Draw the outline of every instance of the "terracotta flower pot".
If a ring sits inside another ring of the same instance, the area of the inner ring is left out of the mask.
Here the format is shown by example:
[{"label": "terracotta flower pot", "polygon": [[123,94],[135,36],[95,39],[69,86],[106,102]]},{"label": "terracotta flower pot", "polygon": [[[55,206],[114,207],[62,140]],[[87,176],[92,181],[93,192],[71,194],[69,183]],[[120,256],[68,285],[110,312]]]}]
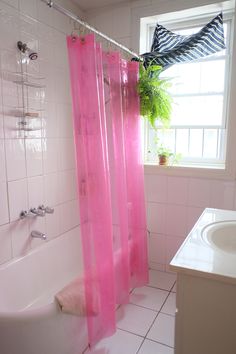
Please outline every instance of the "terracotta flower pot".
[{"label": "terracotta flower pot", "polygon": [[159,165],[168,165],[168,156],[164,155],[158,155],[159,161]]}]

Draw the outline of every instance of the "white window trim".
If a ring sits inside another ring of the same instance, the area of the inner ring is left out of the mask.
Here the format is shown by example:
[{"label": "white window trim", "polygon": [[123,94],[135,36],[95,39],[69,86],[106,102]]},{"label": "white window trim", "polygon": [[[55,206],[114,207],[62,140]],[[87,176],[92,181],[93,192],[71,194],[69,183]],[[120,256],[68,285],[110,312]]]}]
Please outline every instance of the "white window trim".
[{"label": "white window trim", "polygon": [[[227,133],[227,128],[226,130],[226,134],[222,132],[223,136],[224,142],[220,138],[220,146],[221,144],[220,153],[221,159],[191,158],[184,158],[178,165],[183,167],[206,168],[224,169],[225,165],[226,155]],[[217,12],[208,17],[208,15],[204,15],[203,17],[194,18],[190,17],[179,20],[168,21],[168,29],[175,31],[175,30],[193,27],[199,27],[203,26],[219,13]],[[229,70],[225,70],[225,75],[224,90],[222,93],[218,92],[211,92],[202,94],[204,96],[214,94],[223,94],[224,101],[223,110],[223,120],[221,126],[210,126],[209,125],[209,129],[214,128],[219,129],[228,127],[228,105],[229,97],[228,99],[229,81],[230,74]],[[224,19],[228,24],[228,33],[226,47],[231,49],[230,43],[232,36],[231,30],[232,26],[232,12],[225,14]],[[154,21],[151,17],[149,21],[145,19],[147,35],[146,52],[148,47],[150,47],[150,28],[155,27],[156,23],[156,17]],[[226,54],[224,55],[215,57],[214,60],[220,60],[223,58],[225,59],[225,63],[227,67],[231,67],[231,57],[230,52],[226,49]],[[208,127],[206,125],[202,126],[176,126],[171,124],[170,129],[194,128],[197,129],[207,129]],[[148,128],[146,123],[145,126],[145,144],[148,144]],[[183,96],[183,97],[190,96],[195,96],[195,94],[189,94],[177,95],[177,94],[172,97]],[[213,58],[203,58],[195,62],[205,62]],[[167,27],[167,22],[161,21],[161,15],[159,20],[157,21]],[[148,165],[151,163],[145,160],[145,164]],[[147,151],[145,151],[145,159],[147,158]],[[198,97],[202,95],[198,93]],[[163,18],[166,18],[165,14]]]},{"label": "white window trim", "polygon": [[[194,167],[176,166],[145,165],[145,174],[159,174],[175,176],[189,176],[219,179],[236,179],[236,67],[230,64],[229,77],[228,121],[227,138],[226,155],[225,168]],[[132,16],[132,48],[137,51],[143,52],[141,46],[139,49],[140,39],[140,28],[141,18],[152,16],[155,14],[166,14],[178,11],[181,17],[181,11],[191,11],[181,8],[180,2],[170,5],[168,1],[159,5],[154,4],[133,9]],[[234,24],[235,11],[233,1],[228,1],[223,3],[207,5],[203,7],[196,7],[194,7],[200,3],[193,0],[183,6],[190,8],[195,8],[195,12],[205,13],[209,15],[223,9],[234,11],[232,16],[231,41],[232,54],[231,57],[231,63],[236,62],[236,43],[232,41],[236,36],[236,27]],[[210,0],[209,3],[213,3]]]}]

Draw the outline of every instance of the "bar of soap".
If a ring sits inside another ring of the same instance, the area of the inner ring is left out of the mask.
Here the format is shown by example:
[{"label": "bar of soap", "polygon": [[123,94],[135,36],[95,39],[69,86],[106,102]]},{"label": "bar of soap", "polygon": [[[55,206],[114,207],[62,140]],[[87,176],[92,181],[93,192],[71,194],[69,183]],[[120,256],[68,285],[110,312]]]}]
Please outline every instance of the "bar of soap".
[{"label": "bar of soap", "polygon": [[31,117],[35,118],[39,117],[39,113],[33,112],[26,112],[25,115],[25,117]]}]

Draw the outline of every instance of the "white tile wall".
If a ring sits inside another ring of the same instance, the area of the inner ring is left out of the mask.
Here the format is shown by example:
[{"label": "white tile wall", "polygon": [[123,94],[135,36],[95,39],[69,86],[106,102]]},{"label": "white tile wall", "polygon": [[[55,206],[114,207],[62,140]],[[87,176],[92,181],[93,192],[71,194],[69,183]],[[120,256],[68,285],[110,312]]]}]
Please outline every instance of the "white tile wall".
[{"label": "white tile wall", "polygon": [[26,169],[25,148],[25,143],[23,139],[8,139],[5,141],[6,153],[6,154],[7,177],[9,181],[16,180],[26,177]]},{"label": "white tile wall", "polygon": [[11,181],[13,182],[8,182],[8,191],[9,205],[10,221],[18,220],[19,216],[19,215],[22,210],[28,210],[29,206],[28,201],[27,179],[20,179],[22,180]]},{"label": "white tile wall", "polygon": [[28,177],[42,175],[43,171],[42,156],[42,143],[41,139],[28,139],[25,141],[26,153],[26,161],[27,175]]},{"label": "white tile wall", "polygon": [[28,203],[30,208],[44,204],[44,193],[43,178],[42,176],[38,176],[36,177],[32,177],[28,179]]},{"label": "white tile wall", "polygon": [[165,203],[167,200],[167,177],[165,176],[151,175],[146,175],[145,178],[145,186],[146,200],[149,202]]},{"label": "white tile wall", "polygon": [[59,204],[60,200],[59,191],[60,191],[59,184],[59,174],[57,173],[52,173],[43,176],[44,180],[44,196],[45,204],[47,205],[54,206],[58,204]]},{"label": "white tile wall", "polygon": [[22,256],[27,253],[30,249],[31,243],[31,241],[29,237],[29,224],[27,220],[22,220],[21,222],[17,221],[10,224],[10,229],[12,241],[12,253],[13,257],[17,257]]},{"label": "white tile wall", "polygon": [[150,234],[149,245],[149,258],[150,262],[155,262],[161,264],[165,264],[165,260],[166,240],[166,236],[164,235],[152,233]]},{"label": "white tile wall", "polygon": [[[72,23],[68,18],[47,7],[41,0],[0,0],[0,131],[0,263],[4,263],[13,257],[23,256],[32,248],[41,244],[42,240],[30,240],[30,232],[35,229],[47,233],[49,241],[78,225],[79,219],[75,173],[75,157],[73,143],[72,112],[71,105],[66,42],[66,34],[71,33]],[[45,78],[41,82],[46,85],[45,89],[24,88],[24,102],[27,111],[41,109],[39,118],[29,120],[27,125],[35,131],[24,132],[19,130],[19,115],[23,102],[22,87],[13,82],[13,73],[20,70],[19,60],[20,56],[15,44],[20,40],[26,41],[29,47],[38,51],[38,59],[23,65],[24,70],[39,77]],[[48,205],[54,207],[54,214],[49,214],[42,218],[36,216],[26,220],[20,220],[19,215],[22,210],[27,210],[31,207],[37,207],[41,204]],[[83,15],[74,3],[70,1],[59,1],[62,5]]]},{"label": "white tile wall", "polygon": [[187,178],[175,177],[169,177],[167,178],[168,182],[168,194],[167,199],[169,204],[185,205],[187,204],[188,190],[188,184],[189,180]]},{"label": "white tile wall", "polygon": [[180,206],[176,205],[170,204],[166,206],[166,234],[170,236],[174,236],[185,237],[187,232],[187,207],[185,206]]},{"label": "white tile wall", "polygon": [[207,180],[200,179],[190,178],[189,182],[188,197],[188,205],[193,206],[203,207],[210,204],[210,190],[211,182],[209,179]]},{"label": "white tile wall", "polygon": [[147,217],[148,227],[151,232],[149,243],[149,258],[151,268],[159,270],[169,269],[168,265],[179,247],[192,228],[203,211],[207,207],[236,210],[236,185],[235,181],[219,180],[179,177],[171,177],[146,174],[145,179],[145,186],[147,210]]},{"label": "white tile wall", "polygon": [[210,194],[210,207],[214,208],[229,209],[234,209],[234,205],[235,183],[231,181],[211,181]]},{"label": "white tile wall", "polygon": [[4,141],[2,138],[0,141],[0,181],[5,181],[6,179],[6,171],[5,154],[5,146]]},{"label": "white tile wall", "polygon": [[5,262],[11,259],[12,255],[12,252],[11,239],[9,236],[9,225],[3,225],[5,226],[0,226],[0,245],[1,243],[0,252],[0,264]]},{"label": "white tile wall", "polygon": [[165,234],[166,232],[166,208],[165,204],[157,203],[148,203],[147,206],[147,213],[148,227],[149,231],[154,232],[152,233]]},{"label": "white tile wall", "polygon": [[58,170],[58,157],[59,153],[58,148],[59,144],[58,143],[58,139],[54,138],[49,138],[47,139],[43,139],[42,144],[43,142],[43,165],[44,173],[47,174],[55,172],[59,171]]}]

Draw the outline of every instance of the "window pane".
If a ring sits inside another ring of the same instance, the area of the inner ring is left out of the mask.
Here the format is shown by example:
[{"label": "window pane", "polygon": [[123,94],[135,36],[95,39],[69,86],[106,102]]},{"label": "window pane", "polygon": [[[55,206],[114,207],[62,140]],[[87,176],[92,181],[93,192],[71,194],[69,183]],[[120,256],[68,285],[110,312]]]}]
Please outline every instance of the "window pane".
[{"label": "window pane", "polygon": [[159,129],[157,132],[158,141],[158,145],[162,145],[174,152],[175,150],[175,130],[173,129],[164,129],[166,130]]},{"label": "window pane", "polygon": [[174,97],[174,103],[172,107],[173,111],[172,112],[171,125],[183,126],[199,126],[206,125],[221,126],[222,122],[223,104],[223,95],[214,95],[210,96],[201,96],[179,97]]},{"label": "window pane", "polygon": [[217,61],[202,62],[201,65],[201,79],[200,92],[204,93],[211,92],[223,92],[224,90],[225,67],[225,60],[215,60]]},{"label": "window pane", "polygon": [[190,131],[189,151],[189,156],[194,157],[202,157],[202,151],[203,133],[203,129],[193,129],[191,130]]},{"label": "window pane", "polygon": [[178,94],[195,93],[199,93],[200,89],[200,73],[201,75],[200,68],[201,68],[200,63],[185,63],[183,64],[176,64],[171,67],[162,73],[162,77],[169,78],[171,86],[169,90],[171,94],[175,95]]},{"label": "window pane", "polygon": [[216,158],[217,156],[217,146],[218,130],[216,129],[205,129],[204,132],[204,144],[203,153],[203,157],[208,158]]},{"label": "window pane", "polygon": [[157,138],[156,135],[156,131],[151,128],[149,128],[148,131],[148,139],[147,154],[146,159],[147,157],[147,161],[155,161],[156,159],[157,154],[156,151],[157,150],[156,145]]},{"label": "window pane", "polygon": [[162,73],[162,77],[169,78],[171,86],[169,90],[171,94],[175,95],[179,94],[183,94],[196,93],[194,94],[202,93],[217,92],[222,93],[224,90],[225,66],[225,60],[214,60],[205,62],[178,64],[174,65]]},{"label": "window pane", "polygon": [[176,152],[181,154],[183,156],[188,156],[188,152],[189,138],[189,129],[177,129],[176,132]]}]

